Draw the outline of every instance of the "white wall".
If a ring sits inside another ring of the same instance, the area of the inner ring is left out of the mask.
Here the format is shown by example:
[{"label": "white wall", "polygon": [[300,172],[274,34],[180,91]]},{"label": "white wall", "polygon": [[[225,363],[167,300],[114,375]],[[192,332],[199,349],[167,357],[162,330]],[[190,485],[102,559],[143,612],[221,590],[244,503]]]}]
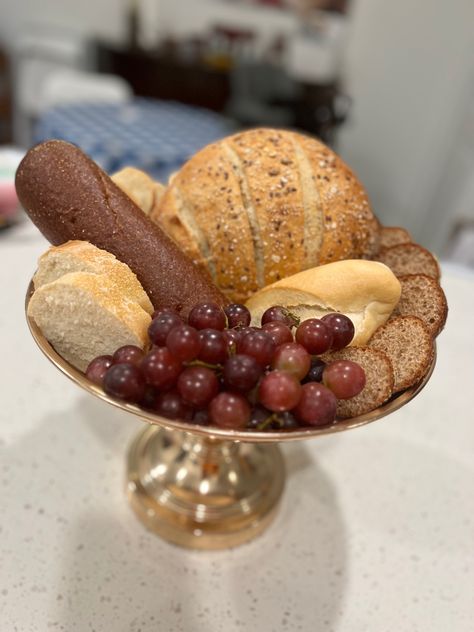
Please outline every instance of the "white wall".
[{"label": "white wall", "polygon": [[124,31],[123,7],[127,5],[124,0],[0,0],[0,40],[14,47],[17,34],[34,25],[41,25],[53,29],[57,28],[66,29],[73,33],[89,35],[97,34],[114,38],[119,38]]},{"label": "white wall", "polygon": [[461,131],[460,119],[465,115],[466,102],[473,99],[471,78],[474,67],[474,2],[470,0],[396,0],[356,0],[350,25],[350,40],[347,48],[346,69],[349,92],[354,99],[351,123],[341,133],[339,149],[344,158],[352,165],[368,188],[375,210],[384,222],[404,225],[429,246],[440,246],[448,229],[446,217],[455,201],[444,196],[442,208],[439,204],[442,184],[449,176],[453,153]]}]

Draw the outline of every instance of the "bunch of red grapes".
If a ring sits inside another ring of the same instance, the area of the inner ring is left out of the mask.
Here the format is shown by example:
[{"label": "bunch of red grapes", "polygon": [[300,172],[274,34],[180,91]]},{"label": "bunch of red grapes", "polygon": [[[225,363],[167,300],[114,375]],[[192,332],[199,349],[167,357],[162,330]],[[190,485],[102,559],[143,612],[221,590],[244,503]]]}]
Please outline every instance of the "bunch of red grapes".
[{"label": "bunch of red grapes", "polygon": [[284,307],[274,306],[266,310],[261,319],[261,327],[250,326],[251,314],[243,304],[232,304],[222,308],[209,302],[193,307],[186,322],[173,310],[166,308],[156,310],[148,331],[151,349],[147,352],[133,345],[122,346],[112,355],[96,357],[87,368],[86,375],[91,381],[101,386],[108,395],[138,405],[163,417],[231,429],[268,430],[289,430],[303,426],[324,426],[335,422],[337,400],[350,398],[358,394],[365,386],[365,373],[359,365],[351,361],[339,360],[326,363],[318,356],[330,350],[338,350],[348,345],[354,336],[354,327],[350,318],[338,313],[330,313],[320,319],[310,318],[301,322]]}]

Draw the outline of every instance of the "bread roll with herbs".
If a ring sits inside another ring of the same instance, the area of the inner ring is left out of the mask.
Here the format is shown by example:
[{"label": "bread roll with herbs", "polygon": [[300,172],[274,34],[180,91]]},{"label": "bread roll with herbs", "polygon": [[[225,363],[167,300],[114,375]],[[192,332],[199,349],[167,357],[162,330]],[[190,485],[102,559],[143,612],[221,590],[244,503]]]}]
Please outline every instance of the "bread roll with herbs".
[{"label": "bread roll with herbs", "polygon": [[379,224],[372,212],[364,189],[352,171],[333,151],[317,140],[291,131],[267,129],[255,129],[231,136],[206,147],[190,159],[171,181],[160,203],[150,215],[196,264],[209,271],[215,283],[233,301],[244,301],[255,291],[280,279],[319,265],[343,259],[370,258],[378,251]]}]

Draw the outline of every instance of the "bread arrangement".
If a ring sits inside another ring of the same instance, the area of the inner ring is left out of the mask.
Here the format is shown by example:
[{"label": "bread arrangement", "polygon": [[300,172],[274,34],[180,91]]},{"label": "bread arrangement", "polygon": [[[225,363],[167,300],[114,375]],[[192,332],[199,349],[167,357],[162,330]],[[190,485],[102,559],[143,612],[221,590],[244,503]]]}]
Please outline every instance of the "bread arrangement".
[{"label": "bread arrangement", "polygon": [[165,417],[227,428],[288,431],[303,426],[322,426],[370,412],[398,393],[417,384],[428,373],[434,357],[434,340],[446,323],[447,303],[439,282],[439,266],[433,254],[413,242],[405,228],[381,226],[358,179],[336,154],[315,139],[284,130],[258,129],[237,134],[206,147],[190,159],[165,187],[132,167],[110,177],[77,148],[63,141],[49,141],[30,150],[18,168],[16,183],[18,195],[29,216],[53,245],[40,259],[28,311],[57,352],[111,396],[133,403]]}]

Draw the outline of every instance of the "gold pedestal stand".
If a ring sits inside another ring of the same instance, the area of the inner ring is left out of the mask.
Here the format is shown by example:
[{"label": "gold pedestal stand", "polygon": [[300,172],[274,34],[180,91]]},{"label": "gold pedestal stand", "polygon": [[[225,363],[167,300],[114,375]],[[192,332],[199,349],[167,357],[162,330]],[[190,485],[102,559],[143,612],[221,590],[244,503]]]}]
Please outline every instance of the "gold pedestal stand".
[{"label": "gold pedestal stand", "polygon": [[128,453],[127,492],[132,507],[139,518],[148,528],[170,542],[186,547],[209,550],[233,547],[253,538],[262,532],[271,521],[284,487],[284,466],[280,451],[276,445],[240,443],[198,436],[188,433],[151,426],[140,433],[132,444]]}]

